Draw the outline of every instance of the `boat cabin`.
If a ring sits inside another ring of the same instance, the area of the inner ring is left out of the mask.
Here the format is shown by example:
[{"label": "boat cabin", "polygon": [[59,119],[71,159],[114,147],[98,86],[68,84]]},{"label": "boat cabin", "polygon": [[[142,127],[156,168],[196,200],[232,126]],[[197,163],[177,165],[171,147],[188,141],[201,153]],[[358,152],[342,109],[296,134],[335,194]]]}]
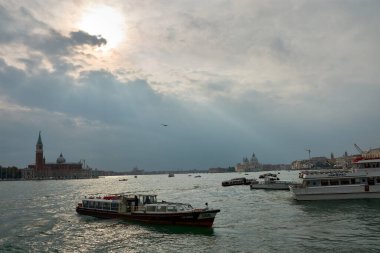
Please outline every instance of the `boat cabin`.
[{"label": "boat cabin", "polygon": [[374,159],[370,160],[360,160],[354,163],[356,168],[360,169],[375,168],[380,168],[380,159]]},{"label": "boat cabin", "polygon": [[380,177],[353,177],[351,178],[334,178],[328,179],[330,178],[322,179],[305,179],[303,182],[303,186],[306,187],[312,187],[327,186],[348,185],[362,184],[367,185],[371,185],[380,184]]},{"label": "boat cabin", "polygon": [[163,201],[161,202],[157,202],[157,195],[138,194],[134,195],[122,195],[115,195],[100,197],[86,197],[82,202],[82,207],[88,209],[93,209],[98,211],[102,211],[124,213],[159,213],[190,212],[194,209],[190,204],[167,202]]},{"label": "boat cabin", "polygon": [[120,201],[118,200],[113,200],[97,198],[87,198],[82,201],[82,205],[84,208],[100,210],[106,211],[117,212],[119,211]]}]

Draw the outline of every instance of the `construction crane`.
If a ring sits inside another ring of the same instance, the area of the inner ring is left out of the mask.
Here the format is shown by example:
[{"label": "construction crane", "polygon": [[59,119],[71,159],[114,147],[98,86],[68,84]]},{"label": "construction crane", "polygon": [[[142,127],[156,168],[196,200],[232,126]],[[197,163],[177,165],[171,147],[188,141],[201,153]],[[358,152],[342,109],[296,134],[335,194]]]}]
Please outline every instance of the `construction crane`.
[{"label": "construction crane", "polygon": [[363,154],[364,152],[358,145],[354,143],[355,148],[359,151],[360,154]]},{"label": "construction crane", "polygon": [[308,152],[309,156],[309,161],[311,159],[310,155],[311,151],[310,149],[304,149]]}]

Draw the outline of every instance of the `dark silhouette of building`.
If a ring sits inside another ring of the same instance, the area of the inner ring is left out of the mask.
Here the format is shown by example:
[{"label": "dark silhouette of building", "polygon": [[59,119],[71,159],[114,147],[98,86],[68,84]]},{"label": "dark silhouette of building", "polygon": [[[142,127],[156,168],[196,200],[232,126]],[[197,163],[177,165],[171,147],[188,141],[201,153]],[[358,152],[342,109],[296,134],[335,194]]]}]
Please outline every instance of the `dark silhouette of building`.
[{"label": "dark silhouette of building", "polygon": [[35,164],[29,165],[28,164],[28,168],[32,171],[31,176],[34,179],[67,179],[92,178],[92,170],[87,168],[83,168],[83,164],[81,162],[73,163],[67,163],[61,152],[59,157],[57,158],[56,163],[46,163],[43,154],[43,145],[41,137],[41,131],[39,134],[36,146]]}]

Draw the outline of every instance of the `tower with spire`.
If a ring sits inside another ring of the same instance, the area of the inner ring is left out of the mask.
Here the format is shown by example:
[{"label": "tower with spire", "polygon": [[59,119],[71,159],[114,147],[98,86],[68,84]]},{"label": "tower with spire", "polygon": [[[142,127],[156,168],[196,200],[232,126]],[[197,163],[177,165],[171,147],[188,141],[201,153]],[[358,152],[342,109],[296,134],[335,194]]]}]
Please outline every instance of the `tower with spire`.
[{"label": "tower with spire", "polygon": [[38,140],[36,146],[36,151],[35,168],[37,173],[39,174],[43,171],[44,167],[43,148],[43,145],[41,137],[41,132],[40,130]]}]

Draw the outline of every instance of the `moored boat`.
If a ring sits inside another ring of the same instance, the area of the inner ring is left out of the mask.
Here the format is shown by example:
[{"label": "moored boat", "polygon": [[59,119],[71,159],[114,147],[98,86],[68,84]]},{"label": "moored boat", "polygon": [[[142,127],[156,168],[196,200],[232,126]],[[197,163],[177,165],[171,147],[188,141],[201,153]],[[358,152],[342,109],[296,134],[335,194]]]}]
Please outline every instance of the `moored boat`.
[{"label": "moored boat", "polygon": [[257,181],[256,179],[248,179],[244,177],[240,178],[234,178],[230,180],[227,180],[222,182],[222,186],[226,186],[241,185],[249,185]]},{"label": "moored boat", "polygon": [[380,153],[380,149],[376,149],[362,154],[362,155],[353,161],[354,166],[350,169],[340,169],[328,170],[312,171],[304,172],[299,176],[303,179],[301,184],[290,185],[290,189],[293,195],[296,200],[310,200],[345,199],[355,199],[376,198],[380,198],[380,157],[378,154]]},{"label": "moored boat", "polygon": [[159,202],[157,200],[157,195],[137,194],[114,194],[116,195],[86,197],[77,205],[76,210],[78,214],[88,215],[100,218],[114,218],[155,224],[176,225],[203,227],[212,227],[216,214],[221,211],[218,209],[209,209],[207,202],[205,208],[193,208],[190,204],[170,202],[163,201]]},{"label": "moored boat", "polygon": [[261,181],[257,181],[253,182],[250,186],[250,189],[259,189],[278,190],[289,190],[289,185],[293,183],[289,181],[281,181],[277,176],[277,174],[268,173],[263,175],[262,176],[261,174],[259,178],[263,178],[265,180]]}]

